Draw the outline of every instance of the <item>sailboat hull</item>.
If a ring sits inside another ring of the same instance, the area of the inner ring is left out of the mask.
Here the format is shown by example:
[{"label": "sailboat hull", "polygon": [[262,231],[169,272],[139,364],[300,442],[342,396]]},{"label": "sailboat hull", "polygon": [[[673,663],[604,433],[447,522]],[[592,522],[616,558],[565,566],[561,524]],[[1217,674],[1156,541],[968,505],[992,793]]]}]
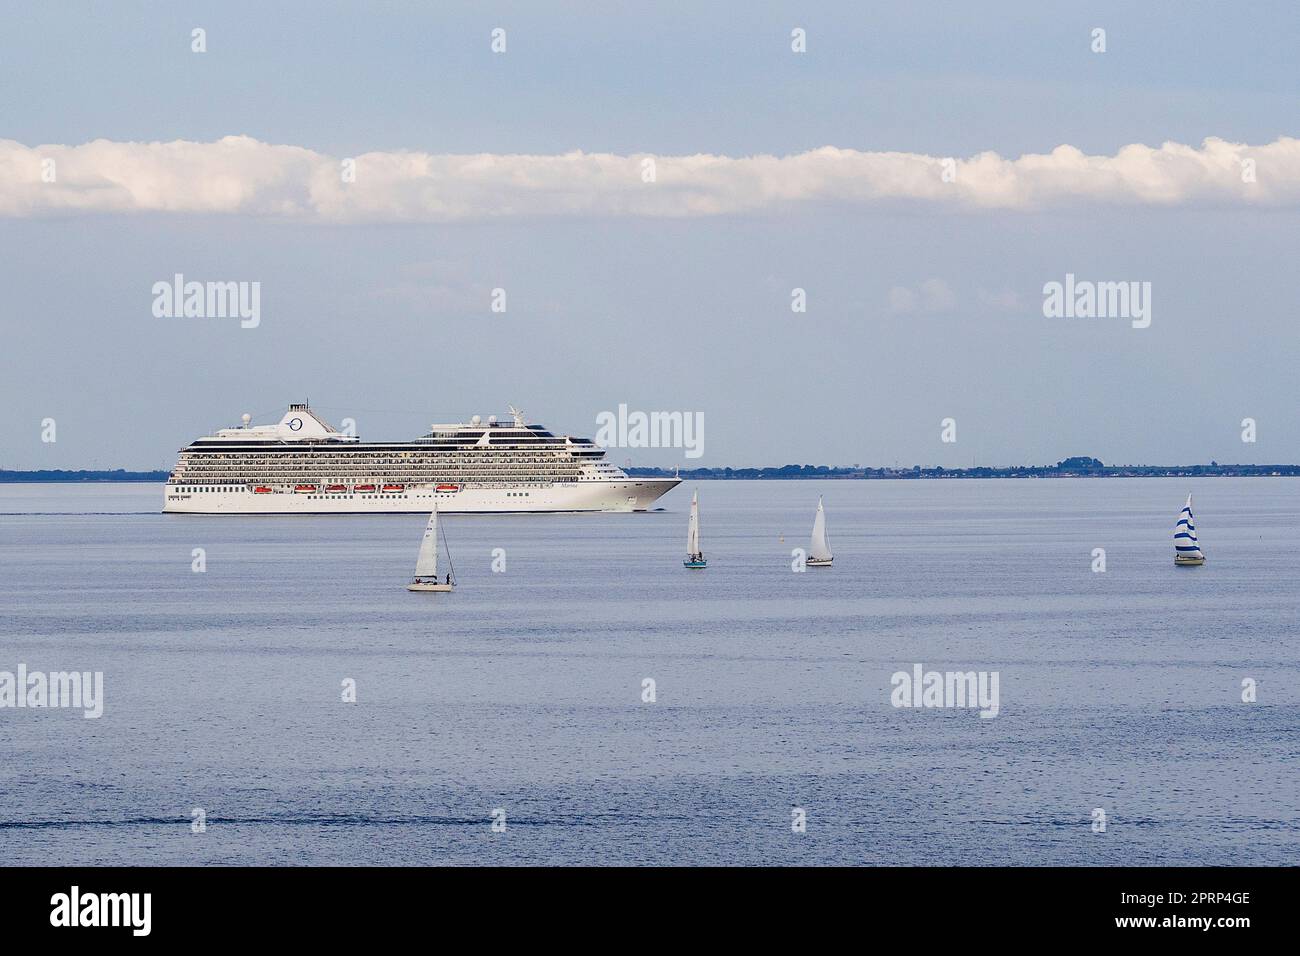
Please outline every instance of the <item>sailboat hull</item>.
[{"label": "sailboat hull", "polygon": [[407,585],[407,590],[414,592],[450,592],[454,590],[454,585],[448,584],[422,583],[417,582]]},{"label": "sailboat hull", "polygon": [[833,558],[822,559],[812,558],[808,558],[806,561],[806,566],[811,567],[827,567],[832,566]]},{"label": "sailboat hull", "polygon": [[707,561],[705,560],[696,561],[690,560],[683,561],[683,566],[688,569],[703,569],[707,567]]},{"label": "sailboat hull", "polygon": [[1197,566],[1205,564],[1205,559],[1203,556],[1199,557],[1194,557],[1179,555],[1175,555],[1174,562],[1176,566]]}]

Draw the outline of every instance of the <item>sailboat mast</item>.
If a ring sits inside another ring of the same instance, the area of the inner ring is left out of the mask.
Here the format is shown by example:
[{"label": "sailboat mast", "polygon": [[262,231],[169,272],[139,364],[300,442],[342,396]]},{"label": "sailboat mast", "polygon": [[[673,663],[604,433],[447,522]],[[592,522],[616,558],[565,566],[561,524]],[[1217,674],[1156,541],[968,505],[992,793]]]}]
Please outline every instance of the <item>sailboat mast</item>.
[{"label": "sailboat mast", "polygon": [[455,579],[454,565],[453,565],[448,542],[444,532],[442,539],[444,550],[447,558],[448,568],[451,577],[454,581]]},{"label": "sailboat mast", "polygon": [[688,526],[688,555],[693,556],[700,553],[699,534],[699,520],[698,491],[693,496]]}]

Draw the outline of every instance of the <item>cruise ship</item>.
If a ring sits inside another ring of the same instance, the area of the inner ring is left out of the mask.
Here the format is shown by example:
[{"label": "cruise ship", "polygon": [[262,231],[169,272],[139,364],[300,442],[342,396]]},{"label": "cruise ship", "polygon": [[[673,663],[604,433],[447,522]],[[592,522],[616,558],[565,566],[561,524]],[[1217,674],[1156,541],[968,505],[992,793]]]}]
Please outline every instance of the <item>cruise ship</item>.
[{"label": "cruise ship", "polygon": [[681,482],[679,478],[633,478],[605,459],[605,450],[589,439],[555,435],[541,425],[527,423],[523,413],[512,407],[509,423],[474,416],[468,423],[431,425],[428,434],[408,442],[364,442],[327,424],[305,404],[292,404],[278,424],[254,426],[245,414],[242,426],[222,429],[183,448],[165,489],[164,512],[202,514],[372,513],[430,512],[435,504],[441,513],[546,512],[628,512],[648,510],[656,500]]}]

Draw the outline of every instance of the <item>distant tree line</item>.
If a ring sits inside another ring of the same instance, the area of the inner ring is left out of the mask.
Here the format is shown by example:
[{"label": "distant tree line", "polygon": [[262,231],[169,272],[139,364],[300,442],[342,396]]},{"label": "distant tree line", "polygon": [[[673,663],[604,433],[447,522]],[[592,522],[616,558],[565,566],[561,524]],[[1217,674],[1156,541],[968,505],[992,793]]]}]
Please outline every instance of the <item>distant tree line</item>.
[{"label": "distant tree line", "polygon": [[[633,477],[670,477],[677,474],[691,480],[732,479],[801,479],[814,478],[839,479],[1029,478],[1090,476],[1119,477],[1300,476],[1300,465],[1220,464],[1214,460],[1208,464],[1164,466],[1152,465],[1104,465],[1098,458],[1075,456],[1059,461],[1055,465],[953,468],[912,466],[908,468],[876,468],[857,466],[795,465],[755,468],[709,468],[675,469],[636,467],[625,469]],[[0,482],[165,482],[169,475],[167,471],[133,471],[114,470],[0,470]]]},{"label": "distant tree line", "polygon": [[1279,476],[1300,476],[1300,465],[1222,465],[1214,461],[1208,464],[1164,466],[1154,465],[1105,465],[1094,457],[1076,456],[1059,461],[1055,465],[953,468],[912,466],[908,468],[839,467],[790,464],[778,467],[748,468],[696,468],[692,469],[630,468],[627,473],[636,477],[670,477],[676,474],[688,479],[796,479],[817,478],[840,479],[1007,478],[1077,477],[1082,476],[1119,477]]},{"label": "distant tree line", "polygon": [[100,482],[104,481],[125,482],[165,482],[170,474],[166,471],[127,471],[123,469],[111,470],[45,470],[23,471],[0,470],[0,482]]}]

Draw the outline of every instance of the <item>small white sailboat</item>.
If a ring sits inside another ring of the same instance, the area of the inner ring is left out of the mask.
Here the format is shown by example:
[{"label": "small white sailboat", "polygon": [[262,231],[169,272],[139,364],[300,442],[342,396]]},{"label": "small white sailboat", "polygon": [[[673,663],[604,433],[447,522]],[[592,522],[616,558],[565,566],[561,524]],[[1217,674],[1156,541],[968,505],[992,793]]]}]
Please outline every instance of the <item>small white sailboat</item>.
[{"label": "small white sailboat", "polygon": [[1174,533],[1175,555],[1175,564],[1181,566],[1203,565],[1206,559],[1199,546],[1192,511],[1192,497],[1190,493],[1180,515]]},{"label": "small white sailboat", "polygon": [[408,591],[425,592],[450,592],[454,589],[449,550],[447,554],[449,570],[444,583],[438,583],[438,517],[436,503],[430,515],[421,544],[417,560],[414,579],[407,587]]},{"label": "small white sailboat", "polygon": [[701,550],[699,536],[699,515],[698,492],[694,492],[688,525],[688,556],[682,565],[689,569],[702,569],[707,567],[707,562]]},{"label": "small white sailboat", "polygon": [[825,513],[821,496],[820,495],[812,533],[811,544],[806,564],[810,567],[826,567],[832,565],[833,557],[827,537]]}]

